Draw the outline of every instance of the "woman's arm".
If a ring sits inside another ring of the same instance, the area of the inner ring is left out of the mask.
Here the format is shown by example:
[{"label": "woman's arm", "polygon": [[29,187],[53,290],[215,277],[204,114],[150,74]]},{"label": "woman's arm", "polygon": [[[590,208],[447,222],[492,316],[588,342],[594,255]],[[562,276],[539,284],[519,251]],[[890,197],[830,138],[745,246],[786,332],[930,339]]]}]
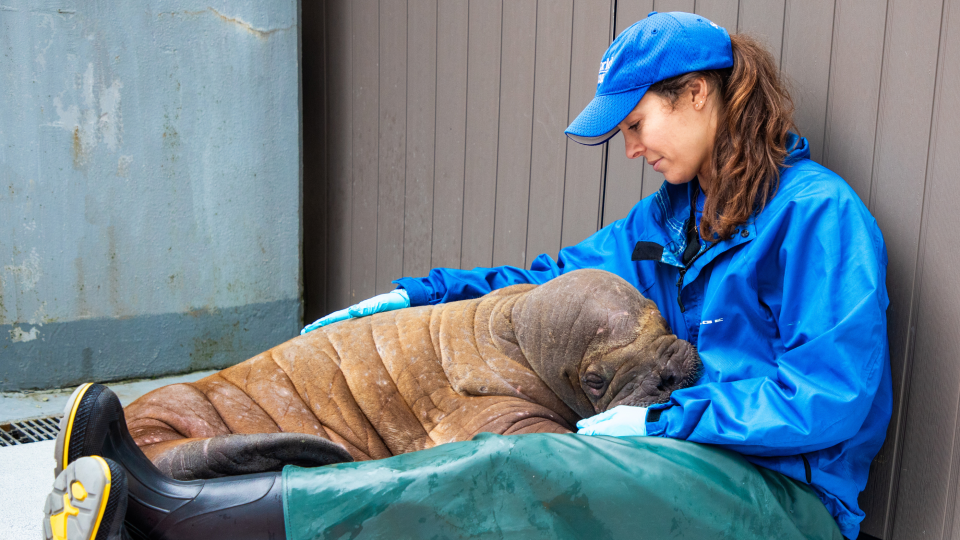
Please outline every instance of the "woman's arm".
[{"label": "woman's arm", "polygon": [[[872,407],[889,357],[886,328],[887,293],[885,285],[886,253],[882,238],[874,220],[858,201],[843,197],[824,198],[815,205],[806,200],[785,210],[793,214],[778,227],[778,240],[764,261],[757,261],[758,299],[768,305],[775,319],[782,347],[772,375],[704,384],[675,392],[668,404],[650,408],[661,412],[648,415],[647,434],[721,445],[744,454],[761,456],[790,455],[831,447],[856,435]],[[706,361],[711,354],[726,355],[730,358],[709,358],[713,365],[731,365],[750,361],[750,342],[700,352]]]}]

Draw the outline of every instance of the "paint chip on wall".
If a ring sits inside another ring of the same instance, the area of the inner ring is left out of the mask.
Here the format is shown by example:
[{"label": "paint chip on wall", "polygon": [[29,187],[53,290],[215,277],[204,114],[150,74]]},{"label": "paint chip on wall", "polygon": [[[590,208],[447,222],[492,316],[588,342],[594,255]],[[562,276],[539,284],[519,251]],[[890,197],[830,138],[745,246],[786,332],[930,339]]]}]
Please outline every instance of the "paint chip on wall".
[{"label": "paint chip on wall", "polygon": [[13,343],[22,342],[29,342],[35,340],[39,337],[39,328],[35,326],[36,327],[31,328],[29,332],[25,332],[18,326],[14,326],[10,332],[11,339]]}]

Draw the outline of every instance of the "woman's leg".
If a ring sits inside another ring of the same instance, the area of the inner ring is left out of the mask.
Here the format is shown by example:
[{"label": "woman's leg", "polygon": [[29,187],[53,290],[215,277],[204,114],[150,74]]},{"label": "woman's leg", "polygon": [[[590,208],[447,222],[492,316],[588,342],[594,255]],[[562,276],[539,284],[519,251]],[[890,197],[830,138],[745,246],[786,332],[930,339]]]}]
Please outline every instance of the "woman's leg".
[{"label": "woman's leg", "polygon": [[316,469],[284,468],[284,502],[288,539],[339,538],[645,538],[818,539],[842,540],[837,524],[811,489],[777,473],[754,466],[735,453],[688,442],[651,437],[626,439],[544,434],[500,436],[482,434],[475,439],[377,461],[334,465]]}]

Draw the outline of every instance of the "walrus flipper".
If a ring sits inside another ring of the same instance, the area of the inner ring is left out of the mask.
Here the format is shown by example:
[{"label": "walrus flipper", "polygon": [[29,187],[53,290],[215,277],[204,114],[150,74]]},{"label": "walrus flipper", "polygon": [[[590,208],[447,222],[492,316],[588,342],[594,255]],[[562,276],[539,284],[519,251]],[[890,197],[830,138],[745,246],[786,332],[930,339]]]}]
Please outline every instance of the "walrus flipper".
[{"label": "walrus flipper", "polygon": [[267,433],[263,434],[234,434],[190,441],[171,448],[153,459],[154,464],[166,475],[178,480],[207,479],[234,475],[278,471],[286,465],[314,467],[343,462],[352,462],[353,458],[343,446],[318,436],[298,433]]}]

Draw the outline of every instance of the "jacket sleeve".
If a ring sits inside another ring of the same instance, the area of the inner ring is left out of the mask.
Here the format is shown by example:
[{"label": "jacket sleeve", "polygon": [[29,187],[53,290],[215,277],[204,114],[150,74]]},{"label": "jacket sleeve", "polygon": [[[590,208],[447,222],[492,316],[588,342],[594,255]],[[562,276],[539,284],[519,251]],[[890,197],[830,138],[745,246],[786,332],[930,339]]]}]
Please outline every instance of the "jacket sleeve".
[{"label": "jacket sleeve", "polygon": [[446,268],[433,268],[426,277],[420,278],[405,277],[394,281],[398,286],[407,290],[412,306],[442,303],[478,297],[497,289],[511,285],[524,283],[541,284],[564,273],[583,268],[597,268],[610,271],[637,285],[637,267],[630,259],[638,233],[637,228],[639,220],[635,218],[645,201],[640,201],[626,218],[617,221],[601,229],[578,244],[561,249],[556,262],[548,254],[541,254],[533,261],[529,270],[508,266],[489,268],[480,267],[469,270]]},{"label": "jacket sleeve", "polygon": [[[767,240],[764,256],[757,264],[758,297],[772,312],[781,342],[773,373],[737,380],[710,382],[675,392],[668,403],[650,408],[661,412],[648,416],[647,434],[723,446],[746,455],[765,456],[793,455],[831,447],[856,435],[873,405],[889,354],[886,329],[887,296],[885,283],[886,251],[876,223],[852,192],[846,197],[821,197],[815,202],[797,200],[788,205],[781,223]],[[713,365],[751,361],[732,352],[750,345],[746,343],[714,352],[700,351],[704,358],[713,353],[730,357],[709,359]]]}]

